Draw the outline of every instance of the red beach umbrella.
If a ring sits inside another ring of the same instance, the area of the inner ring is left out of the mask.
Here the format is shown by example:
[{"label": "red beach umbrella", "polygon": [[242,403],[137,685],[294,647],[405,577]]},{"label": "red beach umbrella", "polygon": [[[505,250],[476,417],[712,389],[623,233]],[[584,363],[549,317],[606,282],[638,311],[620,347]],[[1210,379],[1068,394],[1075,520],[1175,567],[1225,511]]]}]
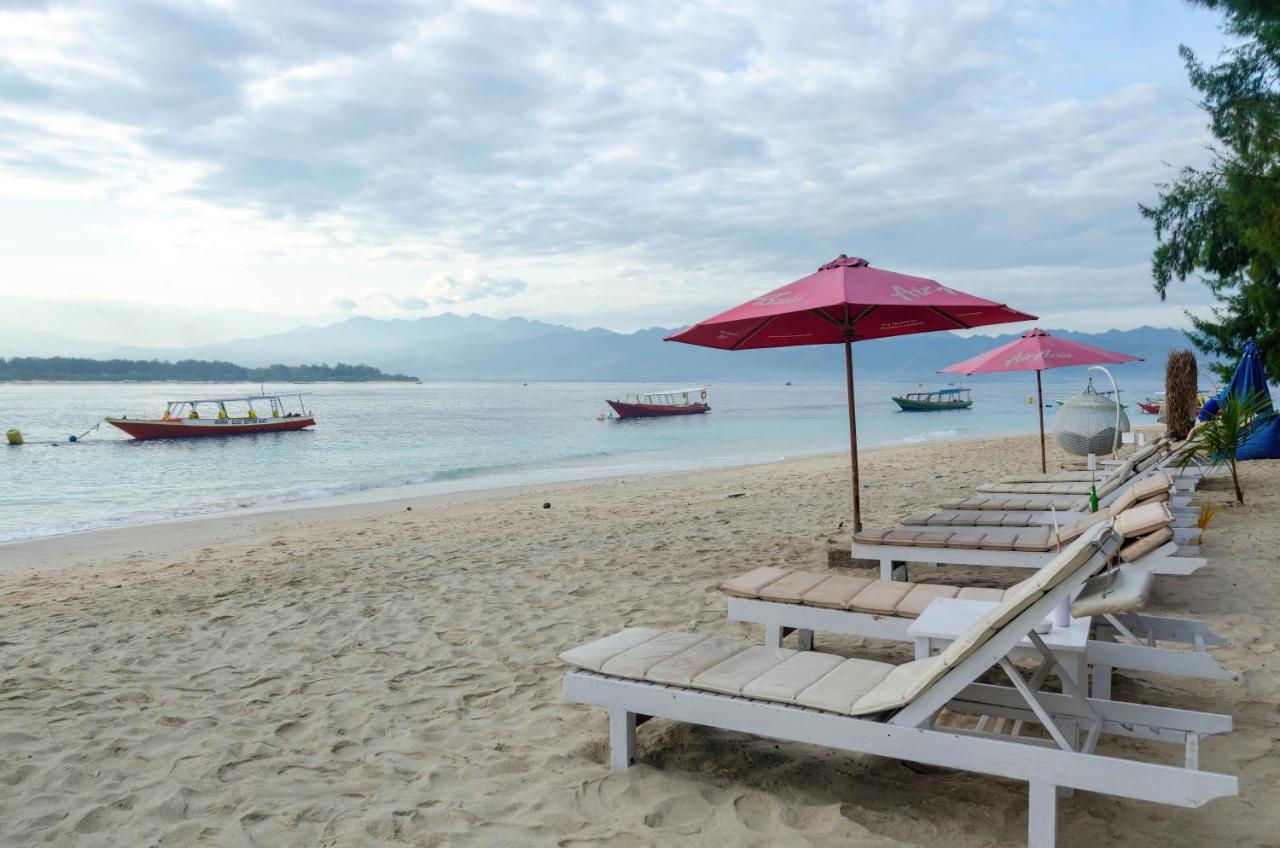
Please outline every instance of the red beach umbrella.
[{"label": "red beach umbrella", "polygon": [[1034,370],[1036,375],[1040,430],[1042,472],[1046,471],[1045,440],[1041,370],[1074,366],[1116,364],[1131,361],[1142,361],[1141,357],[1119,353],[1053,336],[1042,330],[1035,328],[1022,334],[1019,339],[961,362],[942,368],[941,372],[969,375]]},{"label": "red beach umbrella", "polygon": [[861,531],[859,479],[854,394],[852,342],[940,330],[959,330],[1001,323],[1035,320],[1035,316],[945,286],[933,280],[872,268],[865,259],[842,255],[814,273],[672,335],[666,340],[728,350],[743,350],[817,344],[844,344],[850,432],[851,470],[854,530]]}]

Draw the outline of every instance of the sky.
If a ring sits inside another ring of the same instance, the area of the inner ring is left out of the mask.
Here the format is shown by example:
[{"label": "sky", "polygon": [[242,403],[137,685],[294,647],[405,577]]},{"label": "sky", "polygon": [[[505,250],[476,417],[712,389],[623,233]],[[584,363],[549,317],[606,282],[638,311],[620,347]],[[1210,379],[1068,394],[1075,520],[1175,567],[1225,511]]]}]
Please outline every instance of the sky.
[{"label": "sky", "polygon": [[1209,136],[1176,50],[1183,43],[1210,59],[1225,45],[1216,15],[1174,0],[805,2],[673,2],[204,0],[77,2],[6,1],[0,8],[0,337],[58,335],[104,342],[164,346],[210,342],[361,316],[411,318],[449,312],[526,317],[619,330],[683,326],[809,273],[840,253],[865,257],[873,265],[922,276],[1038,314],[1043,325],[1082,330],[1185,325],[1184,308],[1204,312],[1210,299],[1198,283],[1176,284],[1163,304],[1151,289],[1152,231],[1137,210],[1179,166],[1204,163]]}]

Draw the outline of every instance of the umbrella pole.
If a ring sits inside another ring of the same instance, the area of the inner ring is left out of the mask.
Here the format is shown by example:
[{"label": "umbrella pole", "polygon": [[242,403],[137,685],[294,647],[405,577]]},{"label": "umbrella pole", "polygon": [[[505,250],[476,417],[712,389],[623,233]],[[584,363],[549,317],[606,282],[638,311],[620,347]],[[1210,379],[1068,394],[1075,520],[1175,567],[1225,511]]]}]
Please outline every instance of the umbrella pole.
[{"label": "umbrella pole", "polygon": [[847,339],[844,343],[845,350],[846,382],[849,421],[853,518],[855,534],[862,531],[862,525],[860,517],[860,494],[854,385],[853,374],[852,342]]},{"label": "umbrella pole", "polygon": [[1036,371],[1038,406],[1040,434],[1040,446],[1042,473],[1047,473],[1045,446],[1044,416],[1043,411],[1044,409],[1041,376],[1041,372],[1038,368]]}]

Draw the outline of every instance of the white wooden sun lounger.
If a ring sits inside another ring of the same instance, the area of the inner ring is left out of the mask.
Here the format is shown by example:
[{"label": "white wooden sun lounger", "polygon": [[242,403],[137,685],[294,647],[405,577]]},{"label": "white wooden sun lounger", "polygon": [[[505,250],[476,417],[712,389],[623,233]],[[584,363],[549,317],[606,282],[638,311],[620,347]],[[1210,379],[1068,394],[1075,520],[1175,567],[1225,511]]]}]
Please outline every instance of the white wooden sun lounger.
[{"label": "white wooden sun lounger", "polygon": [[[907,564],[985,566],[1015,568],[1039,568],[1054,557],[1058,547],[1073,538],[1093,519],[1087,518],[1054,532],[1050,527],[940,527],[921,530],[904,528],[864,531],[854,534],[852,558],[879,561],[881,579],[905,578]],[[1112,521],[1122,535],[1135,541],[1120,554],[1125,562],[1132,562],[1141,557],[1144,567],[1156,574],[1185,575],[1194,573],[1207,565],[1196,547],[1180,546],[1173,541],[1172,514],[1165,503],[1153,502],[1129,508]]]},{"label": "white wooden sun lounger", "polygon": [[[824,632],[903,642],[914,641],[910,628],[934,600],[949,598],[995,602],[1002,600],[1007,590],[878,580],[846,574],[831,574],[762,567],[722,582],[719,588],[726,596],[729,620],[763,625],[765,646],[781,647],[786,636],[795,631],[800,650],[813,649],[815,632]],[[1117,574],[1118,580],[1090,580],[1089,593],[1077,599],[1072,608],[1074,617],[1091,619],[1083,659],[1093,670],[1091,689],[1094,697],[1110,698],[1112,669],[1224,680],[1237,677],[1207,653],[1206,646],[1226,644],[1226,640],[1200,621],[1149,616],[1138,612],[1146,602],[1153,578],[1148,570]]]},{"label": "white wooden sun lounger", "polygon": [[[609,710],[611,768],[627,769],[635,756],[637,724],[654,717],[959,769],[1029,782],[1028,844],[1040,848],[1055,845],[1058,789],[1077,789],[1192,808],[1239,792],[1236,777],[1199,769],[1200,739],[1232,729],[1229,716],[1088,698],[1065,673],[1034,628],[1118,550],[1120,538],[1108,528],[1098,524],[957,637],[942,653],[899,666],[814,652],[756,646],[730,639],[634,628],[563,653],[560,658],[577,669],[565,674],[565,700],[604,707]],[[1185,754],[1182,768],[1098,752],[1102,734],[1182,745]],[[1026,638],[1036,649],[1042,664],[1029,680],[1010,662],[1009,654]],[[984,716],[974,728],[938,725],[937,720],[944,709],[952,716]],[[998,666],[1013,688],[978,683],[978,678]],[[987,728],[987,716],[1014,721],[1014,735],[1003,735]],[[1062,679],[1062,695],[1039,691],[1050,673]],[[1050,738],[1023,736],[1023,727],[1041,727]]]},{"label": "white wooden sun lounger", "polygon": [[[1038,510],[998,510],[942,509],[916,513],[905,518],[901,523],[904,528],[924,530],[942,527],[1018,527],[1027,528],[1047,526],[1057,530],[1089,516],[1086,503],[1080,511]],[[1151,475],[1133,479],[1120,488],[1106,505],[1100,506],[1099,512],[1116,515],[1134,506],[1157,500],[1168,502],[1172,498],[1173,480],[1166,472],[1160,471]],[[1201,531],[1198,525],[1199,512],[1193,509],[1179,509],[1173,516],[1174,541],[1181,546],[1197,546]]]}]

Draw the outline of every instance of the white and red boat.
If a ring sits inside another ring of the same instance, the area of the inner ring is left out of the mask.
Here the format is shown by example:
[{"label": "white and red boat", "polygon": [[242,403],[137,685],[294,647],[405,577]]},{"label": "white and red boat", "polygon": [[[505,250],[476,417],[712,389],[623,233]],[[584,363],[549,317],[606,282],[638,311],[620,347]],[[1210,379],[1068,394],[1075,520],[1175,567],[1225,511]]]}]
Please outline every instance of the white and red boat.
[{"label": "white and red boat", "polygon": [[[138,419],[106,417],[106,421],[136,439],[179,438],[240,435],[299,430],[316,425],[314,416],[306,409],[302,393],[295,395],[263,395],[235,398],[168,401],[161,419]],[[288,411],[282,397],[297,398],[297,411]]]},{"label": "white and red boat", "polygon": [[620,419],[673,416],[705,413],[710,411],[710,406],[706,403],[707,391],[705,387],[679,389],[653,393],[635,393],[626,395],[624,399],[606,401]]}]

